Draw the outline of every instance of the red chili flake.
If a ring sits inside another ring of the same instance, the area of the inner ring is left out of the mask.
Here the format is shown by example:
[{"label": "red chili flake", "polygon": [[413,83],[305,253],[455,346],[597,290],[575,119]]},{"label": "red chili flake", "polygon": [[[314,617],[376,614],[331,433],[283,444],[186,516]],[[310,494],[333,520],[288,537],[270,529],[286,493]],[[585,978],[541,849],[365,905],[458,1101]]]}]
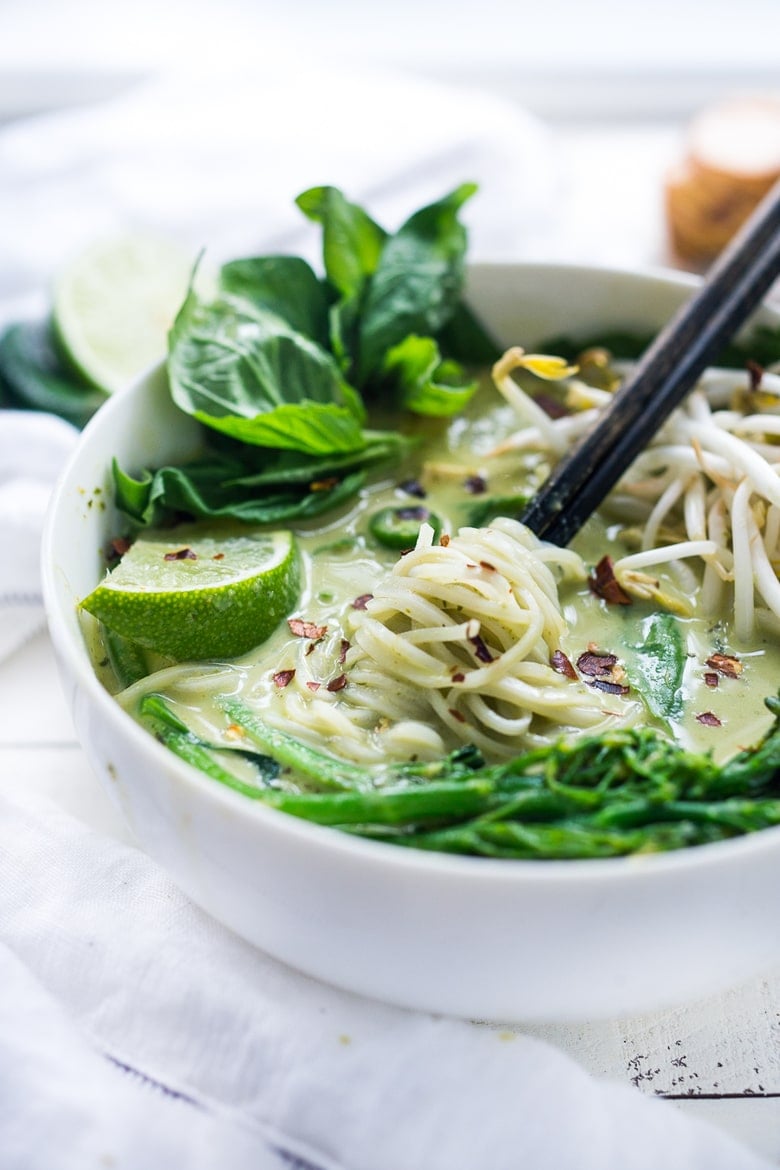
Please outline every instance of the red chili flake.
[{"label": "red chili flake", "polygon": [[533,397],[536,403],[551,419],[559,419],[568,416],[571,412],[563,403],[551,396],[543,393],[538,393]]},{"label": "red chili flake", "polygon": [[551,665],[555,671],[571,679],[577,680],[577,674],[571,662],[565,654],[560,650],[555,650],[551,657]]},{"label": "red chili flake", "polygon": [[426,491],[419,481],[415,479],[410,479],[399,484],[398,488],[406,494],[423,500],[426,496]]},{"label": "red chili flake", "polygon": [[757,362],[752,359],[747,359],[746,366],[750,381],[750,388],[754,393],[760,389],[763,376],[765,371],[763,367]]},{"label": "red chili flake", "polygon": [[469,475],[464,482],[464,487],[470,494],[475,495],[484,493],[487,489],[487,481],[482,475]]},{"label": "red chili flake", "polygon": [[317,492],[330,490],[339,483],[339,478],[335,476],[320,480],[312,481],[309,485],[309,490],[313,492]]},{"label": "red chili flake", "polygon": [[314,623],[295,618],[293,619],[288,619],[288,626],[292,634],[299,637],[309,638],[315,640],[320,640],[327,631],[327,625],[323,626],[319,626]]},{"label": "red chili flake", "polygon": [[327,683],[327,690],[332,693],[340,691],[347,685],[347,675],[343,673]]},{"label": "red chili flake", "polygon": [[457,671],[452,674],[452,683],[461,683],[465,681],[465,673]]},{"label": "red chili flake", "polygon": [[720,674],[730,678],[737,678],[742,674],[744,667],[737,657],[715,653],[706,660],[706,665],[709,666]]},{"label": "red chili flake", "polygon": [[447,534],[441,534],[439,543],[441,547],[447,547],[450,543],[450,536]]},{"label": "red chili flake", "polygon": [[703,725],[717,727],[722,725],[721,720],[713,713],[708,711],[700,713],[695,716],[696,720]]},{"label": "red chili flake", "polygon": [[236,723],[230,723],[226,729],[227,734],[234,737],[242,737],[246,735],[245,729]]},{"label": "red chili flake", "polygon": [[587,650],[580,655],[577,660],[577,668],[586,678],[587,683],[606,693],[620,695],[629,694],[630,687],[623,682],[625,675],[623,668],[619,663],[616,655],[609,652],[601,652],[595,644],[590,643]]},{"label": "red chili flake", "polygon": [[212,558],[214,560],[220,560],[224,559],[225,555],[224,553],[220,552],[221,553],[214,554]]},{"label": "red chili flake", "polygon": [[131,547],[131,543],[126,537],[119,537],[112,540],[111,547],[116,555],[120,557],[124,555]]},{"label": "red chili flake", "polygon": [[581,673],[591,677],[601,677],[609,675],[618,661],[617,656],[612,653],[588,650],[580,655],[577,660],[577,667]]},{"label": "red chili flake", "polygon": [[189,559],[197,559],[197,554],[194,553],[192,549],[188,547],[184,547],[174,552],[171,552],[164,554],[164,561],[179,561]]},{"label": "red chili flake", "polygon": [[338,660],[339,664],[344,664],[348,650],[350,649],[350,643],[347,639],[342,639],[340,645],[340,650]]},{"label": "red chili flake", "polygon": [[627,695],[631,689],[626,685],[612,682],[604,678],[587,678],[588,684],[606,693],[617,695]]},{"label": "red chili flake", "polygon": [[487,571],[495,572],[496,570],[495,566],[488,562],[483,560],[479,562],[481,568]]},{"label": "red chili flake", "polygon": [[449,712],[452,716],[455,719],[459,722],[464,723],[467,721],[466,720],[462,713],[457,710],[453,708],[448,708]]},{"label": "red chili flake", "polygon": [[706,672],[703,677],[706,685],[711,688],[717,688],[719,684],[719,678],[717,673],[711,672]]},{"label": "red chili flake", "polygon": [[306,684],[307,688],[312,691],[315,692],[319,690],[321,685],[319,682],[307,681]]},{"label": "red chili flake", "polygon": [[354,599],[352,603],[352,608],[356,610],[365,610],[369,601],[373,599],[373,594],[369,593],[366,593]]},{"label": "red chili flake", "polygon": [[474,647],[475,657],[480,661],[484,663],[492,663],[494,659],[480,635],[478,634],[468,639]]},{"label": "red chili flake", "polygon": [[603,599],[609,604],[628,605],[632,604],[632,600],[620,585],[614,573],[614,564],[611,557],[605,555],[598,563],[588,581],[589,588],[595,595]]},{"label": "red chili flake", "polygon": [[273,681],[276,686],[280,688],[286,688],[295,676],[295,669],[288,669],[286,670],[281,670],[273,675]]}]

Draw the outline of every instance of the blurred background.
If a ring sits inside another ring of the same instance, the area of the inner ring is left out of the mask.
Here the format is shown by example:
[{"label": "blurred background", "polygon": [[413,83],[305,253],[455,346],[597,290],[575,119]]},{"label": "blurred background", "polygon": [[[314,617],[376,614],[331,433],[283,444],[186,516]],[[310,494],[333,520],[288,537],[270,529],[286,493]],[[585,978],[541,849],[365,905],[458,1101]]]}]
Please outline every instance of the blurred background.
[{"label": "blurred background", "polygon": [[[724,215],[699,206],[701,174],[679,176],[690,160],[692,120],[703,110],[747,98],[771,103],[769,116],[715,127],[715,152],[748,178],[749,202],[767,175],[780,170],[780,4],[775,0],[656,0],[650,5],[617,0],[550,0],[534,4],[519,0],[398,0],[384,6],[359,0],[187,0],[68,0],[0,0],[0,297],[32,293],[56,265],[94,235],[139,225],[160,228],[219,256],[259,247],[307,248],[290,203],[300,188],[324,181],[340,184],[390,220],[463,178],[475,178],[483,189],[472,210],[473,254],[481,258],[538,258],[629,266],[670,264],[702,270],[718,245],[697,221]],[[674,168],[683,187],[681,218],[695,218],[677,239],[670,228],[669,181]]]}]

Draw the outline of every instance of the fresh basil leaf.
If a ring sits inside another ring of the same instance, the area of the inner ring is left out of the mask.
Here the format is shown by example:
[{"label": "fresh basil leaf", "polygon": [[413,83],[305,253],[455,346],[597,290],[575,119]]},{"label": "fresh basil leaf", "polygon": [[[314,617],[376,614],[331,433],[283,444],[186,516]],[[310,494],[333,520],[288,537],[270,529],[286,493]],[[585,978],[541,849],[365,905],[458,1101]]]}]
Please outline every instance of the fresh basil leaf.
[{"label": "fresh basil leaf", "polygon": [[409,335],[436,336],[451,318],[459,302],[463,283],[466,230],[457,218],[460,209],[476,190],[475,184],[463,184],[443,199],[420,210],[404,223],[397,233],[386,240],[378,264],[366,293],[360,330],[357,384],[362,386],[370,376],[381,369],[386,352],[404,340]]},{"label": "fresh basil leaf", "polygon": [[437,343],[433,338],[411,335],[390,350],[385,359],[384,372],[388,381],[394,386],[398,405],[417,414],[447,418],[463,409],[477,389],[477,381],[467,376],[459,364],[451,360],[443,361]]},{"label": "fresh basil leaf", "polygon": [[300,520],[319,515],[347,502],[356,495],[365,482],[365,471],[359,470],[349,474],[332,486],[324,487],[319,486],[303,493],[281,492],[265,496],[259,499],[241,500],[230,514],[249,523],[270,524]]},{"label": "fresh basil leaf", "polygon": [[60,360],[53,340],[49,323],[26,321],[10,325],[0,337],[0,383],[5,391],[4,398],[7,406],[39,410],[56,414],[81,428],[106,400],[106,395],[80,382],[68,372]]},{"label": "fresh basil leaf", "polygon": [[492,366],[499,358],[504,351],[488,332],[486,328],[466,302],[461,301],[456,307],[452,316],[441,331],[438,338],[442,352],[448,357],[466,364],[478,366]]},{"label": "fresh basil leaf", "polygon": [[357,470],[331,484],[308,485],[302,490],[294,485],[282,490],[259,496],[248,492],[243,484],[223,481],[224,465],[217,459],[212,465],[205,461],[181,467],[164,467],[153,472],[143,471],[138,481],[121,469],[115,461],[113,467],[116,505],[139,526],[160,526],[183,517],[221,519],[230,518],[253,524],[279,523],[315,516],[335,507],[353,497],[365,481],[365,472]]},{"label": "fresh basil leaf", "polygon": [[249,417],[238,415],[212,416],[202,411],[194,411],[192,416],[208,427],[239,441],[263,447],[288,449],[314,455],[360,451],[364,444],[360,423],[347,408],[305,400],[295,404],[283,404],[266,413]]},{"label": "fresh basil leaf", "polygon": [[668,719],[678,719],[682,712],[682,686],[686,656],[686,646],[678,620],[669,613],[654,613],[642,621],[642,642],[629,646],[633,652],[630,667],[630,676],[651,712],[659,718]]},{"label": "fresh basil leaf", "polygon": [[352,376],[357,349],[362,301],[361,294],[356,293],[332,305],[329,312],[330,342],[331,348],[340,368],[347,377]]},{"label": "fresh basil leaf", "polygon": [[324,287],[307,262],[300,257],[280,255],[234,260],[222,266],[220,273],[221,288],[225,293],[247,299],[257,308],[271,311],[281,318],[295,331],[303,334],[325,348],[328,344],[328,298]]},{"label": "fresh basil leaf", "polygon": [[295,202],[308,218],[323,225],[323,260],[328,280],[344,299],[361,293],[366,281],[376,270],[386,236],[385,231],[359,206],[348,201],[340,190],[330,185],[312,188],[300,194]]},{"label": "fresh basil leaf", "polygon": [[366,446],[359,452],[341,456],[318,457],[304,456],[297,452],[283,451],[276,453],[275,457],[264,461],[261,470],[247,470],[226,481],[231,485],[240,485],[245,488],[299,484],[309,485],[315,482],[322,482],[356,468],[363,468],[386,461],[398,462],[407,452],[411,444],[407,438],[395,432],[382,432],[364,431]]},{"label": "fresh basil leaf", "polygon": [[363,415],[362,403],[354,390],[345,382],[332,357],[273,313],[252,307],[248,302],[225,296],[204,304],[191,289],[170,333],[168,366],[172,398],[180,408],[207,426],[253,445],[293,449],[316,455],[359,450],[364,444],[361,426]]},{"label": "fresh basil leaf", "polygon": [[112,472],[114,483],[114,498],[116,506],[138,524],[144,525],[151,522],[152,509],[150,508],[154,477],[151,472],[144,470],[139,480],[134,478],[122,469],[115,457],[112,461]]},{"label": "fresh basil leaf", "polygon": [[182,468],[167,467],[154,471],[145,468],[136,479],[120,467],[115,458],[112,464],[112,471],[115,487],[115,499],[118,507],[141,526],[160,523],[179,512],[189,515],[208,514],[233,500],[238,494],[229,487],[231,480],[243,473],[242,461],[220,453],[208,452],[201,457],[188,463]]}]

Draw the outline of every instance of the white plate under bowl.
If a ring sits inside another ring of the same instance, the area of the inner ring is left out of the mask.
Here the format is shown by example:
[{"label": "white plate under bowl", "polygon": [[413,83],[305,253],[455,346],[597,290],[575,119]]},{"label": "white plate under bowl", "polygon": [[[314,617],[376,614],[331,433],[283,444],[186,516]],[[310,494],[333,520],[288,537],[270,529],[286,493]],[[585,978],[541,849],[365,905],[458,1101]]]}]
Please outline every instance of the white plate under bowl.
[{"label": "white plate under bowl", "polygon": [[[780,959],[780,925],[776,891],[780,874],[780,827],[730,841],[662,855],[566,862],[500,861],[416,852],[359,839],[286,816],[242,797],[190,768],[147,734],[109,697],[95,677],[77,619],[76,602],[93,588],[104,572],[104,548],[121,527],[111,505],[111,456],[130,469],[183,458],[196,445],[196,427],[170,404],[163,369],[157,370],[103,407],[86,429],[51,504],[43,548],[44,591],[50,629],[81,742],[98,776],[117,800],[139,842],[196,902],[247,939],[291,965],[342,987],[404,1006],[485,1019],[586,1019],[649,1010],[724,988]],[[583,335],[603,328],[652,329],[660,327],[690,293],[695,280],[678,274],[621,272],[570,266],[508,265],[473,267],[469,274],[469,299],[502,341],[530,347],[553,332]],[[778,321],[765,309],[759,320]]]}]

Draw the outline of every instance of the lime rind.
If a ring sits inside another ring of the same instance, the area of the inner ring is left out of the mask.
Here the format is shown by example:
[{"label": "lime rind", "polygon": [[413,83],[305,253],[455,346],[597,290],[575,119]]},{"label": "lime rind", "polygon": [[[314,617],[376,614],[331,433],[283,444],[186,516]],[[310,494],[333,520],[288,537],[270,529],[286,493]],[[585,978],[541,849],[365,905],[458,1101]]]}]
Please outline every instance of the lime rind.
[{"label": "lime rind", "polygon": [[108,239],[92,245],[64,267],[54,287],[53,327],[62,355],[76,372],[91,385],[110,394],[124,387],[166,353],[167,333],[186,294],[192,266],[191,257],[171,241],[141,234]]},{"label": "lime rind", "polygon": [[233,658],[241,656],[267,639],[285,615],[295,607],[300,591],[300,567],[298,550],[291,532],[201,535],[190,526],[139,539],[95,590],[80,605],[114,632],[156,653],[179,661]]}]

